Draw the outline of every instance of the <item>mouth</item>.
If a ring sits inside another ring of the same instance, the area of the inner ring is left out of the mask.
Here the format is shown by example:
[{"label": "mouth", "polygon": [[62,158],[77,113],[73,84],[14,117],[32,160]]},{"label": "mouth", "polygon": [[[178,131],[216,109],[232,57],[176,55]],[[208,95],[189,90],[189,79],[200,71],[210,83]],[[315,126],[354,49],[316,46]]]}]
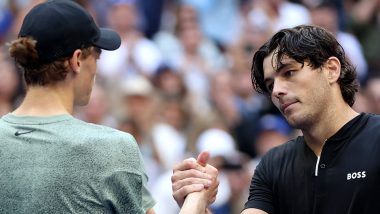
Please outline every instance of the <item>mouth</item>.
[{"label": "mouth", "polygon": [[298,102],[299,101],[291,101],[293,102],[288,102],[281,104],[280,108],[281,110],[281,112],[285,113],[286,110],[289,109],[290,106]]}]

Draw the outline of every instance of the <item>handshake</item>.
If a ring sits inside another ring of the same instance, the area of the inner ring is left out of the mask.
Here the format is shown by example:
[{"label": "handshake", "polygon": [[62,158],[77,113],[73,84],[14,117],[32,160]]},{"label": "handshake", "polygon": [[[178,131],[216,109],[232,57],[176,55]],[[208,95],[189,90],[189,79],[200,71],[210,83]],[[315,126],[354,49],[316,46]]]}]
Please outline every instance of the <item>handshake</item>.
[{"label": "handshake", "polygon": [[214,167],[208,164],[207,163],[210,156],[208,152],[202,152],[196,159],[192,158],[186,159],[174,167],[173,174],[171,178],[172,184],[173,197],[181,208],[180,214],[189,214],[187,213],[197,214],[210,213],[208,206],[215,201],[218,189],[219,183],[217,178],[218,174],[218,170]]}]

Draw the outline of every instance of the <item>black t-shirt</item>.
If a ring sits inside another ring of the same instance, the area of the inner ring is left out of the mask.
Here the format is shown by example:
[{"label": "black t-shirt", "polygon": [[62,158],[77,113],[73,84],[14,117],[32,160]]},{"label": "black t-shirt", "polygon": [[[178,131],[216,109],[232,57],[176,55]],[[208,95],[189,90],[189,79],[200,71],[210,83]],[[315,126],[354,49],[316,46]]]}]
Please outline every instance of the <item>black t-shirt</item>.
[{"label": "black t-shirt", "polygon": [[339,131],[326,141],[319,159],[305,143],[303,137],[299,137],[269,151],[263,158],[257,167],[251,182],[250,194],[244,208],[256,208],[270,213],[309,214],[324,214],[328,213],[337,214],[372,213],[380,213],[380,116],[362,113],[343,126]]}]

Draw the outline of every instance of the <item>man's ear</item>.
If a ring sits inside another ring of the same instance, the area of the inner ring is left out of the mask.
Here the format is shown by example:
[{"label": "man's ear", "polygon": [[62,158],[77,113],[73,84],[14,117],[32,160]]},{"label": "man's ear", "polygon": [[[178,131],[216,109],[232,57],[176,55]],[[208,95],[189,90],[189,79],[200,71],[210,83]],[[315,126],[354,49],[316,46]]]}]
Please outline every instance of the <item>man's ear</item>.
[{"label": "man's ear", "polygon": [[80,72],[81,62],[80,57],[81,59],[82,51],[80,49],[76,49],[69,60],[69,65],[72,71],[77,74]]},{"label": "man's ear", "polygon": [[341,72],[341,65],[339,59],[336,57],[331,57],[327,59],[324,66],[327,71],[327,77],[329,81],[330,84],[337,82],[340,76]]}]

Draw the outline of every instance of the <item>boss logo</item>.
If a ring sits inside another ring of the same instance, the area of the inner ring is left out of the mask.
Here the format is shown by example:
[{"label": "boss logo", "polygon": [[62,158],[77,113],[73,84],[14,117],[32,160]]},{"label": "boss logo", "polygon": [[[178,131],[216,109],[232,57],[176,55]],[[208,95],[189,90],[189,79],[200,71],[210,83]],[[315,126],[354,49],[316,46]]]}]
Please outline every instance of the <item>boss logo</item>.
[{"label": "boss logo", "polygon": [[347,180],[355,179],[364,178],[366,177],[366,171],[360,171],[362,172],[358,172],[348,173],[347,176]]}]

